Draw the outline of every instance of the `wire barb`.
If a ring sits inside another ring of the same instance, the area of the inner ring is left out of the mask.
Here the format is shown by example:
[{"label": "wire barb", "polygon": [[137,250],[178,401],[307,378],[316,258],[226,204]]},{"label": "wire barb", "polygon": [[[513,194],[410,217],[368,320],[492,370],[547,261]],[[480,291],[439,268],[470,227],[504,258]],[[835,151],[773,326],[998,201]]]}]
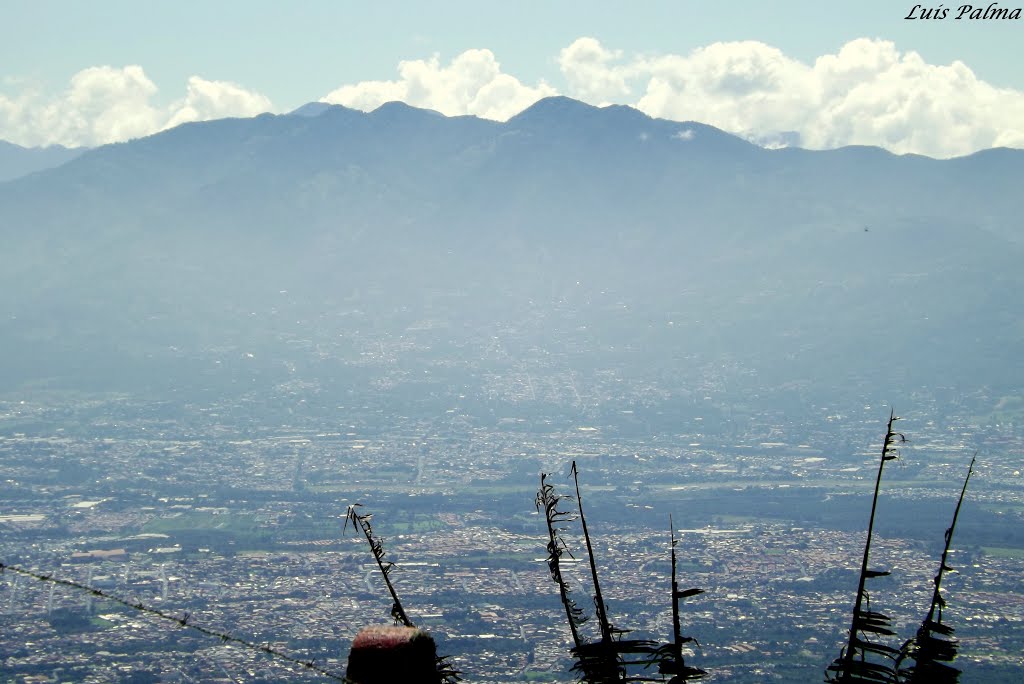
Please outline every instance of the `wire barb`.
[{"label": "wire barb", "polygon": [[132,602],[101,590],[76,581],[63,579],[0,562],[0,571],[8,571],[44,582],[79,590],[162,620],[174,623],[183,628],[190,629],[208,636],[220,639],[222,643],[230,644],[256,652],[264,653],[284,662],[311,670],[330,679],[341,682],[347,681],[343,676],[317,666],[311,661],[303,661],[267,645],[260,645],[239,637],[191,623],[189,614],[178,617],[139,602]]}]

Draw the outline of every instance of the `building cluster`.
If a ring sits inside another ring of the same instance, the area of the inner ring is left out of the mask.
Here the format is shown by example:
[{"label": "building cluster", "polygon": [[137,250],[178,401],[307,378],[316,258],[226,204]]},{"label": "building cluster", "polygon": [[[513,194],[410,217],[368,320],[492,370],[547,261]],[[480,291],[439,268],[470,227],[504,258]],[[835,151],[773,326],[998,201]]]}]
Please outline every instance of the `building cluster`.
[{"label": "building cluster", "polygon": [[[577,461],[611,621],[641,637],[664,641],[671,635],[667,517],[675,520],[682,582],[707,591],[683,604],[684,630],[700,641],[691,661],[728,681],[815,680],[846,637],[859,562],[883,409],[867,406],[848,416],[826,409],[811,429],[767,414],[727,430],[703,430],[698,415],[674,432],[640,430],[644,412],[635,406],[608,419],[593,412],[573,420],[536,413],[482,418],[453,405],[434,420],[387,415],[374,406],[340,408],[338,425],[324,431],[321,420],[243,428],[231,421],[232,406],[215,405],[146,410],[114,402],[96,405],[0,404],[0,561],[99,589],[101,596],[5,571],[0,581],[0,681],[218,681],[316,681],[316,673],[128,608],[104,597],[121,597],[343,674],[349,644],[362,627],[390,621],[391,602],[364,538],[343,526],[346,504],[363,503],[397,568],[392,575],[407,611],[470,682],[571,681],[568,629],[544,560],[546,533],[532,502],[541,471],[554,473],[560,491],[569,495],[568,464]],[[875,604],[891,615],[900,635],[911,636],[928,605],[942,532],[972,449],[985,452],[965,514],[987,515],[1003,531],[963,538],[954,554],[946,621],[957,627],[964,667],[1019,668],[1024,647],[1024,604],[1018,584],[1024,565],[1024,539],[1018,538],[1024,501],[1016,455],[1023,446],[1013,429],[963,420],[930,426],[923,411],[906,417],[918,430],[884,485],[892,501],[935,513],[934,524],[906,530],[893,518],[879,532],[873,564],[894,572],[876,587]],[[591,606],[588,569],[570,560],[566,565],[581,606]],[[535,395],[550,390],[558,375],[517,383]],[[578,562],[586,557],[577,529],[564,533]],[[569,375],[561,379],[586,404],[582,383]]]}]

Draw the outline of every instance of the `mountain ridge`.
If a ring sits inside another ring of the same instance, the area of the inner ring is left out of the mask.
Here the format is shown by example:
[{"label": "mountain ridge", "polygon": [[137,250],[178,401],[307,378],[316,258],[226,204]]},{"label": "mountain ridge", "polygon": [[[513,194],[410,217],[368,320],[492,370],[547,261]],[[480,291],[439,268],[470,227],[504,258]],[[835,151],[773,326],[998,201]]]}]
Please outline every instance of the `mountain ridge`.
[{"label": "mountain ridge", "polygon": [[[294,337],[316,347],[357,333],[324,324],[313,334],[293,321],[326,320],[357,303],[363,325],[399,336],[410,318],[440,316],[453,338],[431,344],[475,350],[477,330],[495,331],[520,320],[525,348],[561,348],[586,328],[586,345],[629,365],[629,349],[644,349],[652,363],[682,364],[678,344],[704,359],[730,359],[769,384],[799,378],[820,393],[853,377],[861,387],[878,381],[887,358],[910,359],[904,372],[915,387],[933,383],[946,365],[958,382],[1020,386],[1012,360],[1022,347],[1018,308],[1011,294],[1024,286],[1016,265],[1024,256],[1014,180],[1024,176],[1024,151],[998,150],[947,161],[854,147],[830,151],[768,150],[703,124],[659,120],[623,106],[600,108],[558,97],[539,102],[507,122],[447,116],[396,103],[368,113],[329,105],[312,116],[291,114],[191,123],[146,138],[94,149],[57,168],[0,184],[0,235],[4,240],[0,333],[21,351],[0,364],[0,378],[75,384],[75,349],[160,373],[156,359],[184,358],[200,366],[226,348],[264,347],[297,368],[319,364],[284,342]],[[288,324],[265,311],[280,290],[288,292]],[[412,365],[429,363],[425,352],[408,357]],[[906,324],[894,333],[885,318]]]},{"label": "mountain ridge", "polygon": [[53,145],[42,147],[26,147],[5,141],[0,140],[0,183],[59,166],[86,151],[82,148],[69,148],[59,145]]}]

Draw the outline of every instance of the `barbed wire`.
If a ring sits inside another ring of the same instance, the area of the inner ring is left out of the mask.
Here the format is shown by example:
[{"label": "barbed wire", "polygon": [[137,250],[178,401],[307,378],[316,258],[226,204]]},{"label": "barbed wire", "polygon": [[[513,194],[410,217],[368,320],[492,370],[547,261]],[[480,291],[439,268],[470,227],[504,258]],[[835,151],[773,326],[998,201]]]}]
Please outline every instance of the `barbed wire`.
[{"label": "barbed wire", "polygon": [[261,645],[254,642],[190,622],[190,614],[186,613],[181,617],[177,617],[161,610],[138,602],[133,602],[108,593],[100,589],[82,583],[29,570],[0,562],[0,572],[7,571],[38,580],[87,592],[97,597],[114,602],[128,608],[178,625],[217,639],[224,643],[230,644],[268,655],[277,659],[306,669],[336,681],[343,682],[347,681],[343,676],[319,666],[313,661],[305,661],[278,650],[268,645]]}]

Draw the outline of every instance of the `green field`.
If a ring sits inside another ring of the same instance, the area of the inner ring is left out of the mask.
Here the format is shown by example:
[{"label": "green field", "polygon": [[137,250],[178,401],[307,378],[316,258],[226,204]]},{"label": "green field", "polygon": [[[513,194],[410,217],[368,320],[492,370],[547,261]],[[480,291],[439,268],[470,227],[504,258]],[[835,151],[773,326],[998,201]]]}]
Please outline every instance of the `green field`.
[{"label": "green field", "polygon": [[1017,548],[997,547],[985,546],[981,549],[985,554],[997,558],[1008,558],[1019,559],[1024,558],[1024,549]]},{"label": "green field", "polygon": [[201,530],[208,530],[236,534],[251,534],[259,527],[253,514],[218,514],[202,511],[189,511],[178,515],[161,517],[150,520],[142,528],[142,533],[160,533],[172,536],[182,532],[189,532]]}]

